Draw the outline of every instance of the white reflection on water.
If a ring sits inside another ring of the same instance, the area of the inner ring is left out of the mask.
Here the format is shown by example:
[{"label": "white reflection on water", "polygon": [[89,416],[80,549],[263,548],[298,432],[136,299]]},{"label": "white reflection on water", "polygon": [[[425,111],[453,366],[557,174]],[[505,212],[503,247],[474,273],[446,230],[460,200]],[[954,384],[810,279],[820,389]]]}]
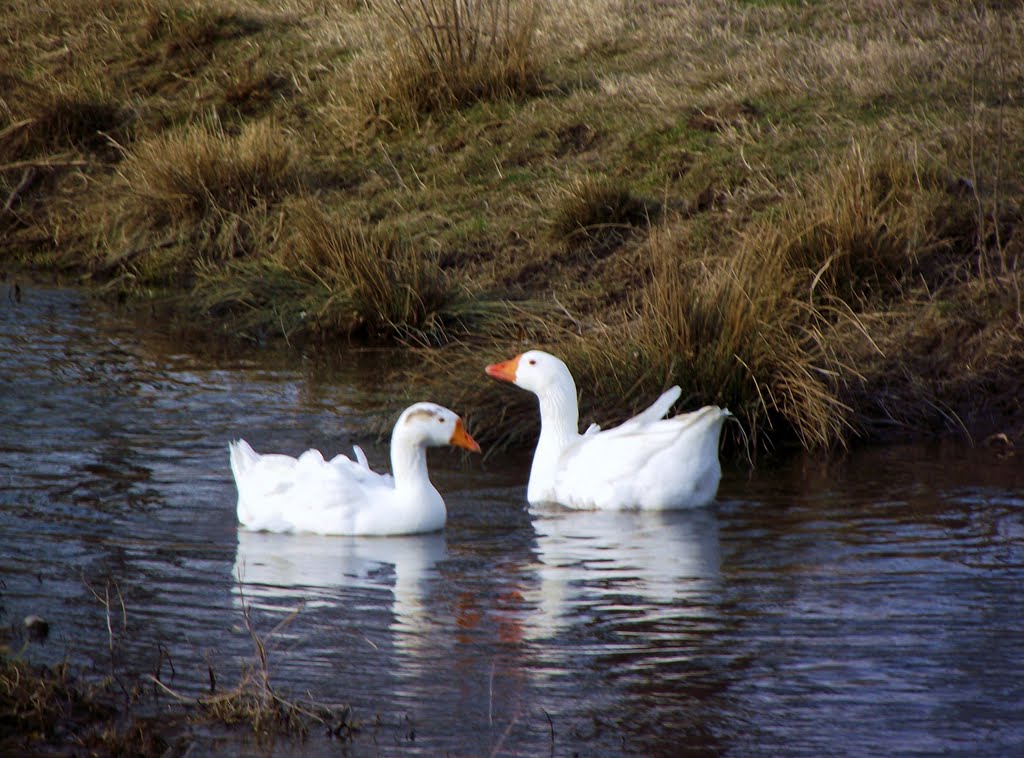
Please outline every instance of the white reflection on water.
[{"label": "white reflection on water", "polygon": [[390,589],[393,621],[390,626],[396,648],[410,650],[426,631],[429,615],[425,613],[427,578],[436,574],[436,565],[448,556],[446,539],[443,533],[398,537],[341,537],[310,534],[276,534],[239,529],[234,574],[239,582],[235,589],[235,603],[240,607],[243,598],[250,607],[273,612],[289,612],[301,606],[308,609],[346,607],[360,599],[358,591]]},{"label": "white reflection on water", "polygon": [[702,616],[705,612],[704,600],[720,583],[720,557],[717,517],[711,508],[690,511],[660,512],[576,511],[539,511],[533,513],[539,585],[528,597],[537,607],[526,620],[528,640],[543,640],[558,637],[570,626],[587,623],[606,615],[641,611],[645,623],[657,622],[659,617]]}]

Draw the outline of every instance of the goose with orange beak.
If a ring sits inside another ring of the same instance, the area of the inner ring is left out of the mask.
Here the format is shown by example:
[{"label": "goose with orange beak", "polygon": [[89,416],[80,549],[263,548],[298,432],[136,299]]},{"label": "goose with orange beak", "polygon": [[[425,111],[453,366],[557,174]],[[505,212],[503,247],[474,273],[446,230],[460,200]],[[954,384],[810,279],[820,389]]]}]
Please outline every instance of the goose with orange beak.
[{"label": "goose with orange beak", "polygon": [[679,386],[667,390],[652,406],[617,427],[603,431],[594,424],[583,434],[579,434],[576,384],[565,362],[546,352],[534,350],[486,367],[487,375],[535,393],[539,402],[541,429],[530,473],[526,499],[532,504],[554,503],[576,509],[673,509],[704,506],[714,501],[721,476],[718,448],[722,425],[731,412],[714,405],[671,418],[664,418],[681,393]]},{"label": "goose with orange beak", "polygon": [[275,454],[258,454],[242,439],[229,444],[231,469],[238,489],[237,517],[241,525],[250,530],[280,532],[307,532],[330,535],[398,535],[439,531],[446,523],[446,507],[441,496],[428,479],[426,447],[449,445],[480,453],[480,447],[467,431],[458,415],[434,403],[417,403],[404,411],[394,426],[391,442],[392,476],[372,471],[361,448],[354,446],[355,461],[341,454],[327,461],[318,450],[310,449],[297,458]]}]

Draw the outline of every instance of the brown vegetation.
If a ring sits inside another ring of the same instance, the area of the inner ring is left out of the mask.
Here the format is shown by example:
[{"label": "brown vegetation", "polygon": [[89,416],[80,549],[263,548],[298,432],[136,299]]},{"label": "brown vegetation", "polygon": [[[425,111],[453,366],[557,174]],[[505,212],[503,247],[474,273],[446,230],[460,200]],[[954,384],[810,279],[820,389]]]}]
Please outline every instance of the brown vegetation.
[{"label": "brown vegetation", "polygon": [[[359,730],[348,705],[329,705],[306,699],[290,699],[272,686],[270,654],[276,635],[293,621],[299,610],[289,615],[267,634],[257,633],[243,595],[243,618],[254,647],[254,661],[243,668],[239,682],[229,689],[218,689],[217,676],[209,660],[203,665],[209,677],[210,692],[197,696],[182,695],[163,682],[159,672],[165,653],[161,649],[155,674],[128,671],[121,663],[121,648],[127,629],[127,610],[117,584],[108,584],[103,593],[91,590],[107,612],[109,675],[97,682],[73,673],[67,662],[53,666],[34,666],[21,659],[30,642],[26,641],[18,654],[12,656],[6,645],[0,645],[0,753],[7,755],[51,755],[83,750],[90,755],[191,755],[215,734],[211,727],[245,727],[261,740],[283,735],[304,738],[313,727],[332,737],[350,739]],[[198,738],[187,726],[196,723],[206,727]],[[176,707],[167,707],[168,696]]]},{"label": "brown vegetation", "polygon": [[433,397],[480,417],[505,441],[526,440],[536,424],[531,403],[483,380],[481,367],[530,343],[562,353],[577,375],[585,414],[606,423],[673,382],[683,385],[686,404],[724,402],[759,443],[831,447],[858,435],[985,428],[1024,419],[1024,287],[1021,166],[1024,161],[1023,9],[1017,4],[867,0],[847,4],[684,0],[653,5],[601,0],[546,4],[530,1],[357,3],[154,0],[48,0],[41,5],[15,0],[0,57],[0,234],[6,255],[21,266],[83,274],[124,296],[159,300],[250,338],[393,340],[423,346],[445,380]]},{"label": "brown vegetation", "polygon": [[292,612],[264,637],[256,632],[244,595],[240,595],[243,602],[243,613],[246,626],[254,645],[255,665],[245,668],[237,685],[228,691],[216,692],[213,683],[215,678],[211,668],[211,693],[197,698],[183,696],[164,684],[156,676],[148,678],[163,691],[181,703],[199,708],[202,719],[232,726],[246,726],[260,737],[282,734],[305,737],[312,725],[324,728],[327,734],[334,737],[350,737],[358,730],[348,706],[331,706],[304,700],[289,700],[271,685],[269,649],[274,637],[291,623],[301,609]]},{"label": "brown vegetation", "polygon": [[171,747],[161,734],[167,725],[125,714],[114,687],[108,683],[87,683],[73,676],[66,663],[51,667],[36,666],[0,655],[0,752],[11,755],[35,755],[64,754],[72,746],[93,755],[179,755],[185,752]]},{"label": "brown vegetation", "polygon": [[540,77],[540,64],[535,43],[540,6],[536,0],[424,0],[417,2],[385,0],[378,6],[386,31],[386,55],[367,71],[371,80],[367,93],[369,107],[386,120],[397,122],[413,122],[424,115],[497,98],[517,98],[536,92]]}]

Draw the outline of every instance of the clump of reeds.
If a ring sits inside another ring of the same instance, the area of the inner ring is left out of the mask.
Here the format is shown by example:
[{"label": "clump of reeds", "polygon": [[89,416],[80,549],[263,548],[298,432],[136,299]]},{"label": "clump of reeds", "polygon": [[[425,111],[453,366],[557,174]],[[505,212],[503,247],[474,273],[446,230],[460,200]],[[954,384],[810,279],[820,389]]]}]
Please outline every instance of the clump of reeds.
[{"label": "clump of reeds", "polygon": [[413,244],[395,232],[379,226],[370,227],[325,212],[316,203],[303,203],[295,219],[294,249],[283,253],[282,260],[300,276],[318,282],[323,293],[316,308],[317,318],[325,330],[374,338],[397,339],[418,345],[440,345],[468,333],[508,333],[534,306],[529,303],[513,304],[499,297],[490,297],[450,278],[441,268],[436,253]]},{"label": "clump of reeds", "polygon": [[974,224],[969,205],[951,194],[947,178],[901,151],[884,145],[866,147],[855,144],[819,175],[813,175],[804,193],[780,205],[777,213],[751,226],[748,244],[778,251],[792,270],[802,270],[801,285],[808,286],[807,298],[823,301],[836,296],[853,308],[899,294],[913,274],[923,272],[930,277],[942,273],[930,265],[939,252],[963,251],[972,244]]},{"label": "clump of reeds", "polygon": [[379,227],[365,227],[360,223],[328,215],[312,203],[306,203],[295,218],[295,249],[286,253],[286,260],[309,277],[316,279],[330,295],[324,300],[320,310],[322,319],[353,319],[343,331],[375,337],[392,334],[434,341],[431,337],[444,332],[444,310],[460,296],[429,251],[418,250],[395,234]]},{"label": "clump of reeds", "polygon": [[295,190],[300,184],[299,160],[291,139],[271,122],[261,122],[248,125],[237,134],[228,134],[219,124],[199,125],[141,142],[129,151],[122,172],[126,183],[136,200],[143,215],[156,225],[192,222],[209,214],[238,214],[253,208],[261,203],[272,202]]},{"label": "clump of reeds", "polygon": [[781,422],[790,428],[806,447],[827,446],[841,440],[849,425],[849,408],[841,401],[836,384],[836,361],[820,330],[821,313],[793,293],[795,274],[778,251],[745,244],[732,256],[717,256],[707,249],[690,259],[684,240],[668,231],[654,234],[650,244],[652,274],[640,320],[634,324],[632,344],[636,357],[620,356],[616,363],[635,361],[650,371],[647,382],[681,382],[691,405],[714,401],[729,406],[755,438]]},{"label": "clump of reeds", "polygon": [[652,275],[641,318],[634,324],[632,346],[657,379],[683,381],[699,400],[726,402],[756,436],[781,421],[807,447],[827,447],[841,442],[864,421],[849,401],[849,385],[862,383],[871,361],[870,354],[883,355],[861,316],[929,275],[932,286],[940,286],[949,274],[936,259],[941,251],[957,250],[971,235],[969,213],[958,211],[937,176],[886,146],[857,147],[825,169],[802,191],[786,196],[780,207],[748,224],[730,253],[688,249],[687,240],[668,232],[656,233],[651,240]]},{"label": "clump of reeds", "polygon": [[367,224],[328,211],[316,198],[305,197],[286,204],[287,233],[271,253],[218,266],[202,267],[196,293],[202,306],[215,312],[235,314],[235,326],[245,330],[278,331],[285,336],[342,336],[379,341],[399,341],[419,345],[442,345],[469,333],[510,333],[534,307],[533,303],[514,303],[476,291],[450,278],[440,266],[436,252],[416,246],[393,230]]},{"label": "clump of reeds", "polygon": [[390,34],[386,57],[374,75],[375,85],[369,94],[375,111],[392,120],[415,120],[419,115],[459,107],[483,100],[520,97],[532,93],[539,83],[541,65],[536,44],[540,8],[536,0],[423,0],[416,2],[386,0],[378,6]]},{"label": "clump of reeds", "polygon": [[236,134],[227,132],[217,123],[197,125],[137,143],[127,153],[120,172],[128,192],[114,209],[119,220],[105,232],[111,253],[103,265],[107,270],[118,267],[144,286],[155,284],[191,287],[203,266],[222,265],[239,258],[258,258],[268,254],[279,231],[280,218],[273,208],[303,185],[301,163],[291,137],[270,121],[249,124]]}]

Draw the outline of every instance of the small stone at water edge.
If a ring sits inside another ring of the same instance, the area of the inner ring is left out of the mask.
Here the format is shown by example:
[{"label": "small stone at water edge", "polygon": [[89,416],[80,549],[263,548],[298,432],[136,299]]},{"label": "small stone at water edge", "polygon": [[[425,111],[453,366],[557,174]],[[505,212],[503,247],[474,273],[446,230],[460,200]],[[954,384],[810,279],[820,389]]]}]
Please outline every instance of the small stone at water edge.
[{"label": "small stone at water edge", "polygon": [[30,615],[24,618],[23,624],[29,639],[33,641],[42,641],[46,639],[49,633],[49,623],[41,617],[36,615]]}]

